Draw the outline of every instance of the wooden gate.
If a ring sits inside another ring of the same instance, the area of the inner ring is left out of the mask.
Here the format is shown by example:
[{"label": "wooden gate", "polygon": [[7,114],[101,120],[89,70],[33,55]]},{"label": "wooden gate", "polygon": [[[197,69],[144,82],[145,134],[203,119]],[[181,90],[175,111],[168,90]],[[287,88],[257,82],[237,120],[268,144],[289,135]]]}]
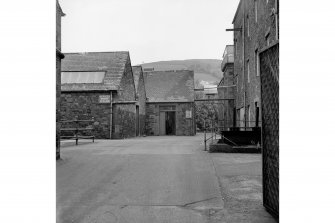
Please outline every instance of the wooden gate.
[{"label": "wooden gate", "polygon": [[262,170],[263,174],[263,205],[270,213],[276,217],[279,217],[279,42],[258,53],[259,54],[260,64],[260,68],[262,108],[262,141],[263,149],[262,154],[263,166]]}]

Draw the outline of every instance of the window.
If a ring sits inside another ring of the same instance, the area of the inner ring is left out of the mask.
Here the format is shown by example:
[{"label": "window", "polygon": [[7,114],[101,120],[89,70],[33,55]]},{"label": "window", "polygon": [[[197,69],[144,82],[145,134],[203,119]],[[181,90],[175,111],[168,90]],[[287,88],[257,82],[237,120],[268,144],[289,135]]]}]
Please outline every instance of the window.
[{"label": "window", "polygon": [[250,28],[249,21],[249,17],[247,14],[247,35],[249,38],[250,34]]},{"label": "window", "polygon": [[258,5],[257,2],[258,4],[257,0],[254,1],[255,11],[255,21],[257,24],[257,15],[258,17],[257,9]]},{"label": "window", "polygon": [[248,127],[251,127],[251,115],[250,110],[250,106],[249,104],[247,108],[248,112]]},{"label": "window", "polygon": [[70,84],[89,83],[103,83],[103,82],[105,75],[105,71],[72,71],[70,72],[62,72],[61,75],[61,83],[64,84]]},{"label": "window", "polygon": [[279,40],[279,21],[278,17],[279,13],[279,7],[278,0],[276,0],[275,3],[275,17],[276,33],[276,40]]},{"label": "window", "polygon": [[249,84],[250,82],[250,70],[249,59],[247,62],[247,80]]},{"label": "window", "polygon": [[[240,123],[240,127],[246,127],[245,124],[245,108],[243,107],[241,108],[240,109],[239,117]],[[246,129],[242,128],[240,129],[243,131]]]},{"label": "window", "polygon": [[257,102],[255,102],[255,127],[258,127],[259,125],[259,112],[260,114],[259,109]]},{"label": "window", "polygon": [[270,42],[269,35],[268,35],[264,38],[266,38],[266,43],[268,47],[270,44]]},{"label": "window", "polygon": [[259,76],[259,62],[258,49],[256,49],[255,52],[255,59],[254,57],[255,63],[255,70],[256,76]]}]

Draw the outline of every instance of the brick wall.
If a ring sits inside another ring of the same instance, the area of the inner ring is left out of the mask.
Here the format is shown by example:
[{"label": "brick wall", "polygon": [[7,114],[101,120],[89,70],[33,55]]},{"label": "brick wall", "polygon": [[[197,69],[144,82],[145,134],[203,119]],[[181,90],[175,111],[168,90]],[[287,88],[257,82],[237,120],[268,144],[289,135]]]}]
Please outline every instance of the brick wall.
[{"label": "brick wall", "polygon": [[[246,121],[252,121],[250,126],[254,126],[256,111],[256,107],[255,102],[257,102],[257,106],[261,108],[260,89],[260,78],[257,63],[258,52],[277,40],[276,19],[276,14],[274,13],[276,6],[276,0],[257,0],[257,20],[256,22],[255,5],[256,0],[245,0],[245,6],[244,17],[243,14],[242,4],[236,15],[234,22],[234,28],[241,28],[243,23],[245,24],[243,32],[234,31],[235,54],[234,57],[234,71],[237,76],[234,81],[237,83],[236,96],[236,108],[239,109],[244,107],[244,91],[245,93],[245,103]],[[244,34],[244,74],[243,71],[243,36]],[[249,65],[249,83],[248,80],[248,63]],[[249,117],[248,107],[250,110],[250,119]],[[236,117],[240,117],[238,113]],[[261,116],[261,110],[260,112],[260,118]]]},{"label": "brick wall", "polygon": [[[110,95],[110,92],[62,92],[61,97],[61,119],[66,120],[73,120],[77,117],[82,120],[90,119],[93,117],[95,121],[92,126],[94,128],[93,133],[97,138],[102,139],[110,139],[110,110],[111,103],[103,104],[99,103],[99,99],[100,95]],[[83,123],[83,126],[87,125],[93,123]],[[81,134],[89,134],[89,132],[84,132]]]},{"label": "brick wall", "polygon": [[[195,135],[195,121],[194,117],[195,113],[194,108],[194,103],[147,103],[146,110],[146,134],[149,135],[159,135],[159,106],[162,105],[175,105],[176,107],[176,135],[182,136],[183,135],[188,136]],[[191,109],[192,113],[192,118],[190,119],[186,119],[186,111]]]}]

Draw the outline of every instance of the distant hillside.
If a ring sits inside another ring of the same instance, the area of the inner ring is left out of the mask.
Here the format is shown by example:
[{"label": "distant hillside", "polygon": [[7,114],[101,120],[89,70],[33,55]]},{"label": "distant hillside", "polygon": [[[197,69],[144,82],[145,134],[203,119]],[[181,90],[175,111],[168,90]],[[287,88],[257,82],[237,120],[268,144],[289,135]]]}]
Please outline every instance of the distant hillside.
[{"label": "distant hillside", "polygon": [[162,61],[140,64],[143,68],[155,68],[153,69],[157,71],[168,70],[182,70],[180,69],[194,70],[195,76],[195,81],[200,81],[198,82],[205,81],[211,83],[216,84],[221,80],[222,76],[222,72],[220,69],[221,64],[221,60],[211,59],[191,59],[187,60],[180,60]]}]

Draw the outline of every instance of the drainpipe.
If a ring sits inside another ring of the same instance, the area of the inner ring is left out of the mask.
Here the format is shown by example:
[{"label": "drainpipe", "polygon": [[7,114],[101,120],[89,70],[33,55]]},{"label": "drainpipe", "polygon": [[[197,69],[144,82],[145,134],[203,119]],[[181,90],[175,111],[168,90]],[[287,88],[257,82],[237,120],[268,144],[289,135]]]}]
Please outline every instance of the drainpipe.
[{"label": "drainpipe", "polygon": [[242,50],[242,55],[243,67],[242,65],[243,71],[243,79],[244,97],[244,127],[246,127],[246,92],[245,75],[245,0],[242,0],[243,20],[242,27],[242,45],[243,43]]},{"label": "drainpipe", "polygon": [[113,102],[112,91],[110,91],[110,107],[111,105],[110,110],[110,139],[112,139],[112,125],[113,111],[112,105],[113,106],[112,100]]}]

